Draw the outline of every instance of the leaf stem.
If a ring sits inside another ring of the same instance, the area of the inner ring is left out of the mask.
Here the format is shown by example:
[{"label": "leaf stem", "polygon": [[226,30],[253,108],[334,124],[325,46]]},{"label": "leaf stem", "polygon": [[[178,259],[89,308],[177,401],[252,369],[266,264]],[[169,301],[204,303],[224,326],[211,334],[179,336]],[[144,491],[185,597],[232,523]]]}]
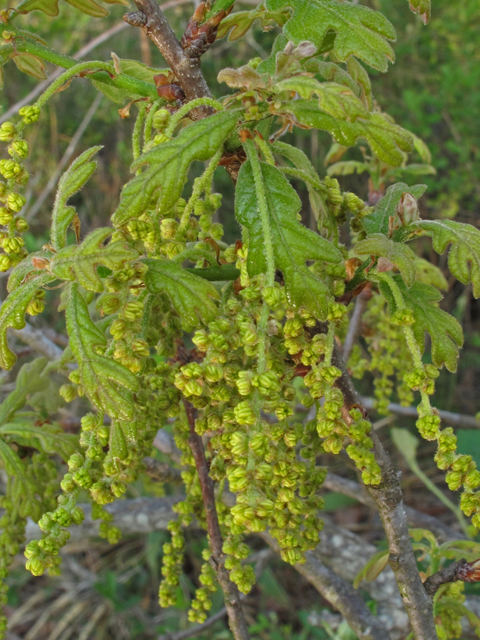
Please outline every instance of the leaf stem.
[{"label": "leaf stem", "polygon": [[257,145],[261,151],[267,163],[275,167],[275,160],[272,152],[269,145],[263,138],[258,135],[255,140]]},{"label": "leaf stem", "polygon": [[270,229],[270,225],[267,200],[263,182],[263,178],[261,164],[257,154],[253,140],[247,139],[244,144],[247,157],[251,164],[257,198],[257,204],[261,220],[264,237],[265,249],[267,266],[266,275],[266,286],[274,286],[275,270],[275,266],[273,244]]}]

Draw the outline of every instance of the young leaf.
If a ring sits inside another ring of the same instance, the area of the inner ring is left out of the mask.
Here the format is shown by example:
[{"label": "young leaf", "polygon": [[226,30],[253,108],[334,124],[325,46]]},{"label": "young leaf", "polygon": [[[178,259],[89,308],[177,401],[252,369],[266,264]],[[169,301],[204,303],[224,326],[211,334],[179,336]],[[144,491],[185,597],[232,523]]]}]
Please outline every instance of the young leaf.
[{"label": "young leaf", "polygon": [[438,289],[446,291],[449,287],[446,279],[441,270],[430,262],[422,258],[415,256],[416,279],[420,282],[434,286]]},{"label": "young leaf", "polygon": [[[425,349],[425,332],[429,333],[431,338],[432,360],[435,365],[439,367],[445,364],[448,370],[452,372],[456,371],[457,365],[458,352],[464,341],[462,328],[457,320],[439,308],[437,304],[442,298],[440,292],[433,287],[416,281],[408,290],[400,274],[393,277],[401,292],[407,307],[413,310],[415,322],[412,326],[415,337],[422,351]],[[398,309],[392,293],[387,283],[382,281],[379,286],[389,305],[389,311],[391,315]]]},{"label": "young leaf", "polygon": [[431,0],[409,0],[410,9],[415,13],[418,13],[423,20],[424,24],[428,23],[431,17]]},{"label": "young leaf", "polygon": [[248,11],[243,11],[232,13],[221,21],[217,34],[217,40],[224,37],[228,34],[228,40],[233,41],[243,37],[252,26],[257,19],[260,20],[262,29],[275,25],[283,26],[289,17],[286,11],[273,12],[267,11],[262,7]]},{"label": "young leaf", "polygon": [[154,192],[158,193],[157,213],[161,214],[170,209],[181,195],[189,167],[194,160],[203,161],[209,160],[213,156],[233,130],[239,114],[231,111],[223,111],[194,123],[183,129],[178,136],[170,141],[161,144],[142,156],[133,165],[131,169],[135,170],[148,163],[149,168],[131,180],[123,189],[120,202],[112,218],[115,227],[121,227],[130,219],[142,215],[147,209]]},{"label": "young leaf", "polygon": [[303,126],[321,129],[329,132],[339,144],[348,147],[354,146],[358,138],[365,138],[374,154],[382,161],[392,166],[400,166],[404,160],[403,152],[409,152],[413,150],[413,140],[409,132],[390,121],[381,113],[371,113],[368,118],[358,118],[354,123],[346,120],[340,120],[320,110],[317,102],[313,100],[295,100],[283,105],[279,112],[292,114],[298,123]]},{"label": "young leaf", "polygon": [[50,424],[45,424],[39,427],[26,423],[18,423],[14,422],[0,425],[0,434],[7,436],[13,436],[12,440],[23,446],[35,447],[39,451],[44,451],[48,453],[58,453],[66,463],[72,454],[79,450],[78,437],[73,434],[66,434],[61,427]]},{"label": "young leaf", "polygon": [[[338,263],[342,261],[342,256],[336,247],[328,241],[301,225],[296,216],[301,207],[301,201],[293,188],[277,168],[261,162],[261,167],[263,184],[268,207],[269,229],[273,245],[275,266],[283,272],[287,295],[292,306],[297,307],[303,306],[320,319],[326,318],[328,305],[327,288],[305,265],[305,260],[317,260]],[[251,164],[247,161],[241,168],[237,184],[235,206],[236,216],[239,222],[249,230],[248,270],[251,277],[266,272],[266,260],[264,239],[264,231],[257,204],[258,200]]]},{"label": "young leaf", "polygon": [[[154,76],[161,74],[167,75],[169,70],[163,69],[153,68],[134,60],[120,59],[122,74],[147,83],[154,85]],[[145,97],[134,93],[125,89],[103,83],[95,80],[93,76],[91,81],[97,90],[102,92],[109,99],[118,104],[123,104],[126,99],[134,100]]]},{"label": "young leaf", "polygon": [[[25,0],[15,9],[19,13],[28,13],[35,10],[40,10],[50,16],[57,16],[59,13],[58,2],[61,0]],[[70,5],[93,17],[104,17],[108,15],[108,11],[92,0],[66,0]],[[122,4],[128,6],[127,0],[103,0],[108,3]]]},{"label": "young leaf", "polygon": [[13,268],[8,280],[7,287],[7,291],[10,293],[16,289],[25,282],[35,276],[43,275],[45,269],[35,266],[39,264],[46,266],[54,253],[51,251],[31,252],[26,258]]},{"label": "young leaf", "polygon": [[17,359],[16,355],[9,349],[7,338],[7,328],[21,329],[25,327],[25,314],[28,305],[38,290],[45,284],[54,279],[49,273],[42,272],[41,274],[31,279],[23,284],[9,295],[2,304],[0,308],[0,367],[8,370],[12,368]]},{"label": "young leaf", "polygon": [[296,44],[306,40],[312,42],[320,48],[328,32],[333,31],[336,35],[334,49],[336,55],[340,61],[346,61],[350,55],[354,55],[373,67],[382,71],[387,70],[389,60],[394,61],[394,54],[388,40],[396,41],[395,29],[382,14],[366,7],[336,0],[266,0],[266,8],[273,11],[278,11],[288,7],[292,7],[292,17],[286,24],[283,29],[286,36]]},{"label": "young leaf", "polygon": [[27,476],[25,466],[23,462],[10,446],[0,439],[0,459],[3,464],[3,466],[9,477],[13,478],[13,485],[11,488],[11,496],[15,503],[19,508],[20,515],[23,517],[31,516],[34,520],[38,518],[40,505],[34,498],[36,487],[32,480]]},{"label": "young leaf", "polygon": [[357,589],[363,581],[370,582],[376,579],[380,573],[388,566],[389,553],[388,549],[386,550],[380,551],[373,555],[357,575],[353,583],[353,587]]},{"label": "young leaf", "polygon": [[464,557],[469,562],[474,561],[480,557],[480,543],[470,540],[456,540],[446,542],[439,546],[439,550],[442,556],[448,559],[454,560],[458,560]]},{"label": "young leaf", "polygon": [[415,199],[419,199],[427,189],[427,185],[417,185],[410,187],[403,183],[397,183],[388,188],[385,196],[376,205],[373,213],[365,217],[362,222],[365,230],[368,234],[377,233],[387,234],[389,230],[389,218],[397,216],[397,210],[401,200],[405,193],[412,195]]},{"label": "young leaf", "polygon": [[448,257],[448,265],[451,272],[458,280],[464,284],[472,283],[473,293],[476,299],[480,297],[480,230],[468,224],[461,223],[451,220],[434,220],[430,221],[420,221],[414,225],[419,227],[429,236],[433,238],[433,247],[437,253],[442,254],[451,242],[451,246]]},{"label": "young leaf", "polygon": [[103,243],[112,232],[112,228],[99,228],[94,231],[79,245],[71,245],[62,249],[52,257],[49,267],[50,272],[59,279],[75,281],[87,290],[99,292],[104,290],[103,284],[95,268],[101,265],[112,270],[121,268],[125,263],[138,257],[138,253],[121,241],[111,242],[104,247]]},{"label": "young leaf", "polygon": [[14,415],[19,409],[23,408],[29,395],[43,390],[47,388],[49,384],[48,376],[43,374],[43,372],[48,362],[46,358],[38,358],[26,364],[21,367],[15,382],[15,388],[5,399],[0,405],[0,424],[4,424],[12,420]]},{"label": "young leaf", "polygon": [[110,430],[109,449],[112,456],[121,460],[127,460],[129,452],[127,442],[136,442],[136,428],[134,423],[129,423],[134,425],[133,431],[130,427],[128,422],[114,421],[111,425]]},{"label": "young leaf", "polygon": [[47,78],[45,66],[42,60],[33,54],[24,52],[20,53],[15,53],[11,58],[20,71],[35,78],[42,80]]},{"label": "young leaf", "polygon": [[219,294],[212,284],[186,270],[180,265],[174,262],[149,259],[144,261],[148,267],[148,271],[145,275],[145,285],[150,292],[155,294],[164,293],[168,295],[175,309],[186,326],[195,327],[200,321],[209,322],[216,317],[218,310],[214,301],[219,298]]},{"label": "young leaf", "polygon": [[79,367],[81,382],[87,395],[93,404],[106,413],[113,419],[134,420],[134,407],[132,395],[138,388],[138,381],[134,374],[122,365],[107,357],[100,354],[98,350],[106,347],[107,343],[106,337],[95,325],[91,320],[85,300],[78,290],[78,284],[72,284],[66,311],[66,323],[71,348]]},{"label": "young leaf", "polygon": [[364,172],[369,170],[369,166],[365,163],[358,161],[341,161],[333,164],[328,168],[327,173],[330,176],[340,176],[351,175],[355,173],[360,174]]},{"label": "young leaf", "polygon": [[333,117],[338,119],[354,121],[360,116],[368,118],[370,114],[366,109],[361,101],[350,89],[343,85],[332,82],[319,82],[314,78],[303,76],[297,76],[285,79],[275,84],[272,90],[279,93],[286,90],[297,92],[303,99],[310,99],[313,94],[317,95],[319,99],[318,104],[320,109]]},{"label": "young leaf", "polygon": [[51,234],[51,243],[54,249],[58,251],[66,245],[66,237],[68,228],[72,222],[76,214],[74,207],[67,206],[67,202],[75,193],[81,189],[95,171],[97,164],[90,159],[103,148],[101,146],[97,146],[89,149],[83,153],[74,161],[66,172],[62,176],[59,182],[52,215]]},{"label": "young leaf", "polygon": [[409,247],[404,244],[396,242],[388,238],[384,234],[378,233],[370,235],[365,239],[356,244],[354,250],[357,255],[364,256],[372,255],[385,258],[398,268],[402,275],[405,284],[409,287],[414,283],[416,274],[415,267],[415,254]]}]

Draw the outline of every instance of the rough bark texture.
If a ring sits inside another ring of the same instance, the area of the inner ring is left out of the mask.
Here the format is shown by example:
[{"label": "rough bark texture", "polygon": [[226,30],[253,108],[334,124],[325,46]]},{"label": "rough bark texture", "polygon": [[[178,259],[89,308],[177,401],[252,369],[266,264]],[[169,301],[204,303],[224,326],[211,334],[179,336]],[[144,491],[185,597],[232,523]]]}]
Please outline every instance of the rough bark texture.
[{"label": "rough bark texture", "polygon": [[462,559],[457,561],[435,573],[426,580],[424,584],[424,589],[429,596],[433,597],[439,588],[444,584],[458,581],[460,578],[458,574],[460,569],[464,568],[467,563],[466,559]]}]

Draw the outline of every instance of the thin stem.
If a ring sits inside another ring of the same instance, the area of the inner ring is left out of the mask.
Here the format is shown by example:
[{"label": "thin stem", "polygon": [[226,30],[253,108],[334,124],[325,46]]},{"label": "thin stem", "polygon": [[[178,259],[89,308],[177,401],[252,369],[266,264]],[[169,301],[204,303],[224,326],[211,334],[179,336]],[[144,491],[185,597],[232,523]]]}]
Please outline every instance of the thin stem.
[{"label": "thin stem", "polygon": [[214,173],[223,154],[223,150],[221,147],[212,158],[204,174],[195,180],[193,190],[182,214],[179,226],[177,232],[177,237],[181,237],[187,228],[190,216],[193,212],[196,203],[202,194],[211,182]]},{"label": "thin stem", "polygon": [[302,170],[290,167],[283,166],[279,168],[282,173],[296,177],[300,179],[309,184],[321,193],[325,194],[326,190],[324,185],[318,180],[313,176]]},{"label": "thin stem", "polygon": [[195,422],[196,412],[191,403],[183,399],[190,432],[189,445],[194,458],[199,480],[205,510],[210,547],[212,554],[211,558],[213,567],[216,573],[218,581],[223,591],[225,599],[225,604],[228,613],[229,625],[235,640],[249,640],[249,635],[241,604],[238,588],[230,579],[228,571],[225,567],[225,557],[223,551],[223,542],[216,508],[213,482],[209,475],[202,438],[195,432]]},{"label": "thin stem", "polygon": [[202,106],[207,106],[211,107],[217,111],[222,111],[226,108],[219,102],[210,97],[200,97],[202,98],[197,98],[182,106],[172,117],[165,131],[165,135],[171,137],[173,134],[178,123],[191,111]]},{"label": "thin stem", "polygon": [[139,112],[137,117],[135,123],[132,136],[132,141],[133,159],[136,160],[141,154],[141,135],[143,124],[145,119],[146,105],[144,102],[139,105]]},{"label": "thin stem", "polygon": [[330,322],[328,327],[327,338],[327,349],[325,355],[324,363],[328,368],[332,363],[333,352],[335,344],[335,322]]},{"label": "thin stem", "polygon": [[270,229],[270,224],[267,199],[264,187],[261,164],[257,155],[254,143],[251,139],[247,139],[244,144],[247,157],[251,164],[257,197],[257,204],[261,220],[267,265],[266,274],[266,282],[267,286],[273,286],[275,277],[275,266],[273,244]]},{"label": "thin stem", "polygon": [[156,112],[159,106],[164,100],[158,100],[152,104],[148,113],[147,117],[145,118],[144,137],[144,148],[151,140],[152,136],[153,124],[153,120]]}]

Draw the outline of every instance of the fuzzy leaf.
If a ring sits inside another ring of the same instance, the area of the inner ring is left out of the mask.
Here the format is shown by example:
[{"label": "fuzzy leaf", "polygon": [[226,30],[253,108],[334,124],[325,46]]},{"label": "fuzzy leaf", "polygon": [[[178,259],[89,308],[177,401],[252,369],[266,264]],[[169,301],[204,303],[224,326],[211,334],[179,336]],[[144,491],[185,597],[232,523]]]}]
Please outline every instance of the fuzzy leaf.
[{"label": "fuzzy leaf", "polygon": [[431,221],[420,221],[414,225],[421,228],[425,234],[433,238],[433,248],[437,253],[442,254],[451,242],[451,246],[448,256],[448,265],[451,272],[458,280],[464,284],[472,283],[474,298],[480,298],[480,230],[468,224],[461,223],[451,220],[433,220]]},{"label": "fuzzy leaf", "polygon": [[154,192],[158,193],[157,213],[160,215],[169,210],[181,195],[189,167],[194,160],[205,161],[213,156],[233,130],[239,114],[231,111],[223,111],[185,127],[177,137],[156,147],[139,158],[132,166],[133,171],[145,165],[150,165],[145,171],[134,178],[124,187],[119,204],[112,218],[115,227],[121,227],[130,219],[142,215],[147,209]]},{"label": "fuzzy leaf", "polygon": [[333,164],[328,168],[327,173],[330,176],[340,176],[351,175],[355,173],[360,174],[364,172],[369,170],[369,166],[365,163],[358,161],[341,161]]},{"label": "fuzzy leaf", "polygon": [[382,161],[392,166],[400,166],[404,160],[403,152],[409,152],[413,150],[413,140],[409,132],[388,120],[385,116],[379,113],[371,113],[368,118],[358,118],[354,123],[346,120],[340,120],[320,110],[317,102],[313,100],[296,100],[282,106],[280,111],[292,114],[300,125],[308,127],[321,129],[329,132],[339,144],[348,147],[354,146],[359,138],[365,138],[374,154]]},{"label": "fuzzy leaf", "polygon": [[8,370],[12,368],[17,359],[16,355],[9,349],[7,338],[7,328],[21,329],[25,327],[25,315],[27,307],[37,291],[45,284],[54,279],[50,274],[44,272],[24,283],[7,297],[0,307],[0,367]]},{"label": "fuzzy leaf", "polygon": [[13,478],[13,484],[10,490],[10,494],[22,517],[29,516],[36,520],[39,515],[40,504],[34,497],[36,487],[32,480],[27,476],[25,466],[23,462],[10,446],[0,439],[0,459],[6,472],[10,478]]},{"label": "fuzzy leaf", "polygon": [[5,399],[0,405],[0,425],[5,423],[13,419],[15,413],[25,405],[28,396],[32,394],[43,390],[47,388],[49,384],[48,376],[43,374],[45,368],[48,362],[46,358],[38,358],[21,367],[15,382],[15,389],[9,393]]},{"label": "fuzzy leaf", "polygon": [[103,243],[113,230],[109,228],[99,228],[93,232],[79,245],[71,245],[64,248],[54,255],[50,262],[49,270],[56,278],[78,282],[81,286],[90,291],[100,292],[104,290],[103,284],[95,269],[100,265],[112,270],[120,268],[127,262],[138,257],[138,253],[121,241],[111,242],[104,247]]},{"label": "fuzzy leaf", "polygon": [[371,582],[376,579],[381,572],[388,566],[389,550],[383,550],[378,552],[372,556],[356,576],[352,586],[357,589],[363,581]]},{"label": "fuzzy leaf", "polygon": [[262,29],[265,29],[271,26],[279,25],[280,27],[284,25],[288,18],[288,14],[286,11],[274,12],[267,11],[263,8],[247,11],[243,11],[232,13],[221,21],[217,34],[217,39],[224,38],[228,33],[228,40],[233,41],[243,37],[252,26],[257,19],[260,20]]},{"label": "fuzzy leaf", "polygon": [[7,436],[12,436],[12,440],[24,446],[32,446],[40,451],[44,451],[48,453],[58,453],[66,463],[72,454],[79,450],[78,437],[73,434],[66,434],[61,427],[50,424],[46,424],[39,427],[26,423],[13,423],[3,424],[0,428],[0,434]]},{"label": "fuzzy leaf", "polygon": [[179,264],[169,261],[148,259],[144,261],[148,267],[148,271],[145,275],[145,285],[150,292],[155,294],[164,293],[168,295],[175,309],[186,326],[193,327],[198,325],[200,321],[208,322],[214,319],[218,312],[215,302],[219,296],[217,291],[212,284],[186,270]]},{"label": "fuzzy leaf", "polygon": [[422,258],[415,256],[416,279],[420,282],[431,285],[441,290],[448,290],[448,283],[444,275],[441,270],[430,262]]},{"label": "fuzzy leaf", "polygon": [[44,270],[37,267],[34,264],[38,259],[40,263],[49,261],[53,255],[52,251],[31,252],[28,256],[13,268],[8,280],[7,287],[7,291],[11,293],[28,280],[36,276],[41,276],[44,272]]},{"label": "fuzzy leaf", "polygon": [[382,71],[387,70],[389,60],[394,61],[394,54],[388,40],[396,41],[395,29],[382,14],[366,7],[336,0],[266,0],[266,8],[275,12],[288,7],[292,7],[292,17],[286,24],[283,30],[286,36],[296,44],[307,40],[320,47],[329,31],[336,33],[334,52],[340,61],[346,61],[350,55],[354,55],[373,67]]},{"label": "fuzzy leaf", "polygon": [[[456,371],[459,348],[463,346],[464,341],[462,328],[457,320],[439,308],[437,304],[442,298],[440,292],[433,287],[423,283],[415,282],[410,289],[407,289],[400,275],[392,276],[400,289],[407,307],[411,308],[414,313],[415,321],[412,328],[419,346],[423,352],[425,348],[425,332],[429,333],[431,338],[432,360],[435,365],[439,367],[445,364],[448,370],[452,372]],[[383,281],[379,285],[382,293],[388,302],[390,315],[396,311],[397,307],[392,293],[387,283]]]},{"label": "fuzzy leaf", "polygon": [[[28,13],[35,10],[40,10],[50,16],[57,16],[59,13],[58,2],[61,0],[25,0],[17,7],[16,11],[20,13]],[[84,13],[93,17],[104,17],[108,15],[108,11],[92,0],[66,0],[70,5],[78,9]],[[120,4],[128,6],[128,0],[103,0],[110,4]]]},{"label": "fuzzy leaf", "polygon": [[[272,238],[275,266],[283,272],[287,295],[291,305],[295,307],[303,306],[319,318],[326,318],[328,304],[326,287],[305,265],[306,260],[317,260],[336,263],[342,262],[341,254],[330,242],[303,226],[297,219],[296,214],[301,210],[301,202],[296,192],[278,169],[265,163],[260,163],[269,216],[269,230]],[[237,183],[235,207],[237,220],[249,230],[248,270],[251,277],[265,272],[267,263],[265,251],[264,232],[257,204],[258,200],[251,164],[247,162],[242,165]]]},{"label": "fuzzy leaf", "polygon": [[103,148],[101,146],[97,146],[89,149],[83,153],[74,161],[66,172],[62,176],[59,182],[52,215],[51,234],[51,243],[54,249],[58,251],[66,245],[66,241],[67,231],[76,214],[75,210],[72,206],[67,206],[67,202],[75,193],[81,189],[95,171],[97,164],[90,159]]},{"label": "fuzzy leaf", "polygon": [[78,286],[75,282],[72,286],[66,309],[66,322],[70,346],[79,367],[81,381],[86,394],[94,405],[105,412],[113,419],[134,420],[134,407],[132,395],[138,388],[138,381],[134,374],[122,365],[100,354],[98,350],[107,347],[106,337],[91,320],[85,300],[78,290]]},{"label": "fuzzy leaf", "polygon": [[409,247],[404,244],[396,242],[386,237],[383,233],[370,234],[366,239],[365,239],[356,244],[354,250],[357,255],[364,256],[372,255],[385,258],[398,268],[402,275],[405,284],[409,287],[414,283],[416,274],[415,267],[415,254]]},{"label": "fuzzy leaf", "polygon": [[[121,59],[120,62],[122,74],[147,83],[154,85],[154,76],[161,74],[168,75],[169,69],[161,69],[150,67],[135,60]],[[138,94],[134,93],[125,89],[106,84],[98,81],[92,75],[91,80],[96,89],[101,92],[109,99],[118,104],[124,104],[126,99],[135,100],[145,97]]]},{"label": "fuzzy leaf", "polygon": [[368,234],[377,233],[387,234],[389,229],[389,221],[390,217],[396,217],[397,213],[397,209],[404,194],[408,193],[418,200],[428,187],[425,185],[417,185],[410,187],[403,183],[397,183],[388,188],[386,194],[377,204],[373,213],[367,216],[362,220],[364,228]]},{"label": "fuzzy leaf", "polygon": [[47,78],[45,66],[42,60],[33,54],[24,52],[22,53],[15,53],[11,58],[20,71],[37,79],[43,80]]},{"label": "fuzzy leaf", "polygon": [[452,560],[457,560],[464,558],[469,562],[474,561],[480,557],[480,543],[470,540],[457,540],[446,542],[439,546],[439,550],[442,556]]},{"label": "fuzzy leaf", "polygon": [[128,450],[126,440],[120,422],[114,421],[111,425],[110,430],[109,445],[109,449],[112,456],[121,460],[126,460],[128,457]]},{"label": "fuzzy leaf", "polygon": [[369,114],[360,99],[346,86],[332,82],[318,82],[315,78],[304,76],[296,76],[278,82],[273,88],[274,92],[279,92],[287,90],[297,92],[303,99],[310,99],[313,94],[317,95],[319,99],[318,104],[321,110],[335,118],[346,120],[354,121],[360,116],[369,118]]}]

